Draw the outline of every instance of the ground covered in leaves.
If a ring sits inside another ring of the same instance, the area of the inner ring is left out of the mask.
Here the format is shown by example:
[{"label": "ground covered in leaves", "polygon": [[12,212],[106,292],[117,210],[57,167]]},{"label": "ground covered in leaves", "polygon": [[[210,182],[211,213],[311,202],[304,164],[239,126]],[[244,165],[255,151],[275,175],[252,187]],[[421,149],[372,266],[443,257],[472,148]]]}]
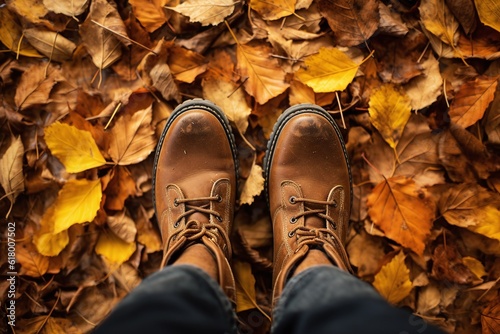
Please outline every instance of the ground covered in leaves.
[{"label": "ground covered in leaves", "polygon": [[[232,238],[235,250],[233,265],[239,289],[238,310],[242,329],[249,333],[265,333],[269,330],[272,253],[272,226],[263,196],[262,161],[271,128],[283,109],[299,103],[317,103],[330,112],[341,126],[352,162],[355,200],[352,211],[348,253],[359,278],[372,283],[385,298],[451,333],[499,333],[500,227],[500,95],[498,85],[500,66],[500,4],[494,0],[254,0],[244,1],[222,0],[108,0],[0,0],[0,167],[2,232],[1,273],[18,272],[14,292],[6,279],[0,280],[2,332],[31,333],[81,333],[90,331],[122,297],[160,266],[161,246],[152,206],[151,189],[152,153],[171,110],[183,100],[198,97],[212,100],[226,112],[237,138],[241,165],[240,196]],[[15,299],[15,323],[6,308]],[[15,261],[7,246],[15,238]]]}]

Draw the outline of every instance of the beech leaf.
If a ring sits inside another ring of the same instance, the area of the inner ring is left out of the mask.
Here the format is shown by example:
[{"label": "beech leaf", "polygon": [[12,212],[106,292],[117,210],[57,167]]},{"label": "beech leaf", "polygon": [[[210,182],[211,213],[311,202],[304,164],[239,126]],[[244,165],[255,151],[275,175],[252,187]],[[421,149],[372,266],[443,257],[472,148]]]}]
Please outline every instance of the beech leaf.
[{"label": "beech leaf", "polygon": [[295,75],[298,80],[310,87],[317,93],[324,92],[344,91],[348,85],[352,82],[361,64],[357,64],[343,52],[335,48],[321,48],[318,54],[311,55],[305,59],[305,63],[306,67],[298,70]]},{"label": "beech leaf", "polygon": [[122,213],[114,216],[107,216],[107,224],[111,231],[117,236],[124,241],[128,243],[133,243],[137,234],[137,229],[134,221],[123,211]]},{"label": "beech leaf", "polygon": [[23,33],[22,28],[18,21],[17,17],[12,13],[11,13],[7,7],[3,6],[0,9],[0,41],[9,49],[14,53],[18,53],[24,56],[30,57],[34,57],[38,58],[43,57],[28,41],[23,39]]},{"label": "beech leaf", "polygon": [[284,92],[288,88],[289,84],[285,82],[285,74],[277,59],[269,56],[272,53],[271,48],[264,44],[259,44],[254,46],[238,44],[237,53],[237,67],[242,77],[247,79],[244,84],[245,90],[256,99],[259,104],[264,104],[273,98]]},{"label": "beech leaf", "polygon": [[[68,231],[64,230],[58,233],[53,233],[49,230],[52,228],[50,223],[46,223],[33,237],[33,243],[36,247],[39,253],[45,256],[56,256],[67,246],[69,242],[69,238]],[[54,212],[54,208],[50,208],[46,211],[45,215],[49,215]]]},{"label": "beech leaf", "polygon": [[69,173],[78,173],[93,168],[103,166],[106,162],[90,132],[84,130],[80,130],[73,126],[67,124],[56,122],[45,129],[45,140],[52,154],[61,161]]},{"label": "beech leaf", "polygon": [[238,286],[237,293],[237,298],[236,311],[237,313],[256,308],[257,303],[256,300],[255,279],[252,273],[251,265],[247,262],[237,260],[232,263],[232,267],[234,271],[234,275]]},{"label": "beech leaf", "polygon": [[24,147],[20,136],[14,139],[13,137],[10,145],[0,159],[0,184],[3,188],[6,194],[6,196],[10,201],[12,206],[16,198],[25,188],[24,184],[23,165]]},{"label": "beech leaf", "polygon": [[282,18],[289,15],[294,14],[295,10],[296,0],[250,0],[250,8],[254,10],[261,15],[263,19],[268,20],[274,20]]},{"label": "beech leaf", "polygon": [[419,110],[427,107],[434,103],[442,93],[443,78],[442,79],[439,67],[439,63],[432,54],[421,64],[424,70],[421,75],[413,79],[404,87],[406,94],[410,99],[412,110]]},{"label": "beech leaf", "polygon": [[389,303],[394,304],[398,303],[409,295],[412,289],[412,285],[409,274],[410,272],[405,263],[405,256],[403,252],[399,252],[388,264],[384,265],[380,271],[375,275],[375,279],[373,285],[377,290]]},{"label": "beech leaf", "polygon": [[254,200],[254,197],[259,195],[262,191],[264,187],[264,179],[262,175],[262,168],[258,165],[254,163],[251,169],[250,174],[246,181],[240,196],[240,204],[252,204]]},{"label": "beech leaf", "polygon": [[419,8],[421,20],[426,29],[437,37],[443,42],[453,47],[457,44],[459,36],[458,27],[459,29],[459,24],[446,4],[444,0],[422,0]]},{"label": "beech leaf", "polygon": [[21,266],[20,275],[27,275],[33,277],[40,277],[44,275],[47,271],[49,267],[49,258],[40,254],[32,243],[28,242],[24,242],[16,244],[16,260]]},{"label": "beech leaf", "polygon": [[375,0],[320,0],[318,3],[319,9],[322,14],[327,20],[329,25],[334,33],[339,45],[344,46],[355,46],[366,42],[373,34],[377,30],[379,23],[379,1]]},{"label": "beech leaf", "polygon": [[16,105],[20,109],[26,109],[33,106],[41,104],[47,104],[49,101],[50,92],[56,83],[61,80],[58,76],[58,70],[50,66],[48,73],[46,65],[39,63],[41,64],[30,65],[23,74],[17,88],[14,100]]},{"label": "beech leaf", "polygon": [[60,34],[52,31],[39,28],[33,28],[24,30],[24,34],[32,46],[33,46],[40,52],[52,60],[60,62],[71,59],[73,53],[76,48],[75,44]]},{"label": "beech leaf", "polygon": [[168,64],[172,73],[176,80],[187,83],[191,83],[195,80],[197,76],[205,72],[207,68],[207,64],[205,58],[200,54],[190,50],[180,47],[175,47],[175,46],[169,50],[169,57]]},{"label": "beech leaf", "polygon": [[369,208],[368,213],[373,223],[381,229],[387,237],[412,250],[417,254],[422,255],[425,247],[425,242],[430,232],[435,215],[435,204],[429,197],[425,189],[418,187],[412,179],[405,177],[399,176],[384,180],[377,185],[367,199],[367,204]]},{"label": "beech leaf", "polygon": [[88,0],[73,0],[69,1],[51,0],[43,0],[43,5],[49,10],[55,13],[62,14],[68,16],[75,17],[83,13],[87,9],[88,5]]},{"label": "beech leaf", "polygon": [[373,126],[378,130],[386,142],[394,149],[395,149],[401,137],[404,128],[411,115],[411,109],[410,100],[406,94],[390,84],[384,85],[374,93],[372,95],[369,102],[369,111]]},{"label": "beech leaf", "polygon": [[500,3],[496,0],[474,0],[479,17],[480,21],[484,24],[491,27],[496,30],[500,32]]},{"label": "beech leaf", "polygon": [[204,26],[213,25],[217,25],[222,22],[225,18],[233,13],[235,5],[234,0],[212,0],[208,1],[204,0],[188,0],[175,7],[166,7],[190,18],[190,22],[199,22]]},{"label": "beech leaf", "polygon": [[118,118],[115,124],[111,130],[111,136],[109,153],[114,162],[120,165],[127,165],[137,163],[142,161],[153,151],[156,146],[155,130],[151,127],[152,115],[152,105],[144,109],[136,111],[133,115],[126,114]]},{"label": "beech leaf", "polygon": [[109,231],[103,231],[100,235],[95,248],[95,252],[100,255],[104,257],[114,266],[119,266],[130,258],[136,249],[136,242],[127,242],[118,237],[113,233]]},{"label": "beech leaf", "polygon": [[160,28],[165,22],[166,24],[168,18],[165,12],[163,7],[168,3],[168,0],[154,0],[150,1],[136,0],[129,0],[129,2],[132,7],[134,14],[140,22],[143,27],[149,32],[153,32]]},{"label": "beech leaf", "polygon": [[492,77],[480,76],[463,84],[458,92],[455,96],[450,106],[449,115],[453,122],[465,128],[466,128],[474,124],[483,117],[484,113],[494,97],[498,82],[498,77]]}]

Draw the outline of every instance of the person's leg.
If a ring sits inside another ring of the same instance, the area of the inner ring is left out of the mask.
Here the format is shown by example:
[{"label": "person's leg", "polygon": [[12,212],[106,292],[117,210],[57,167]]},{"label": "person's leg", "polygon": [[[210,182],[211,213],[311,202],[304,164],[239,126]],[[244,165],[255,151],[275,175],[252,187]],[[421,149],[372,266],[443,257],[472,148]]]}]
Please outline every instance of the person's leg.
[{"label": "person's leg", "polygon": [[273,302],[274,310],[273,334],[309,333],[313,334],[332,333],[438,333],[437,329],[432,328],[420,319],[391,306],[370,286],[348,273],[352,272],[344,245],[349,222],[352,192],[350,167],[344,143],[337,125],[330,115],[320,107],[312,105],[300,105],[288,109],[280,116],[271,136],[265,158],[266,192],[272,216],[274,240]]},{"label": "person's leg", "polygon": [[235,302],[235,283],[230,264],[232,250],[229,238],[231,232],[237,187],[238,163],[235,142],[229,123],[221,110],[210,102],[201,100],[190,100],[177,107],[170,116],[159,141],[154,160],[153,177],[153,203],[164,247],[162,266],[169,266],[144,281],[141,285],[122,301],[112,313],[97,329],[97,333],[136,333],[140,332],[193,333],[235,333],[235,317],[232,308]]}]

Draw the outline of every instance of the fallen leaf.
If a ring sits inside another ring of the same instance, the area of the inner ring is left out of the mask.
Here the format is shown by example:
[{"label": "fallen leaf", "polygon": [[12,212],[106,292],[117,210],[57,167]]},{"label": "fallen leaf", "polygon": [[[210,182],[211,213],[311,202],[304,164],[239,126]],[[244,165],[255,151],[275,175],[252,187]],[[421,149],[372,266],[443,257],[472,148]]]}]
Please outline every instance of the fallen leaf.
[{"label": "fallen leaf", "polygon": [[28,41],[23,39],[23,33],[22,28],[17,18],[14,14],[10,12],[8,8],[4,6],[5,7],[0,7],[0,41],[9,49],[14,53],[18,53],[24,56],[31,57],[44,57],[37,52],[37,51]]},{"label": "fallen leaf", "polygon": [[136,249],[136,242],[131,242],[129,243],[116,236],[115,234],[109,231],[103,231],[100,235],[95,248],[95,252],[100,255],[104,257],[114,266],[119,266],[130,258]]},{"label": "fallen leaf", "polygon": [[254,10],[261,15],[264,20],[275,20],[294,14],[295,10],[296,0],[250,0],[250,8]]},{"label": "fallen leaf", "polygon": [[484,24],[491,27],[500,32],[500,3],[495,0],[474,0],[479,17],[480,21]]},{"label": "fallen leaf", "polygon": [[146,211],[143,206],[139,206],[136,212],[138,216],[134,217],[136,223],[137,231],[137,241],[145,246],[146,250],[146,253],[153,253],[162,250],[162,244],[160,236],[158,230],[154,228],[148,216]]},{"label": "fallen leaf", "polygon": [[204,26],[213,25],[217,25],[222,22],[225,18],[233,13],[235,5],[234,0],[213,0],[208,2],[203,0],[188,0],[175,7],[166,7],[190,18],[190,22],[199,22]]},{"label": "fallen leaf", "polygon": [[488,106],[494,98],[495,93],[498,82],[498,77],[491,78],[483,76],[479,76],[474,79],[463,84],[455,96],[450,106],[449,115],[453,122],[465,128],[475,124],[478,120],[482,118]]},{"label": "fallen leaf", "polygon": [[430,232],[435,215],[435,204],[430,198],[426,190],[418,187],[412,179],[400,176],[388,179],[381,182],[376,186],[368,197],[367,204],[369,208],[368,213],[372,221],[384,232],[387,237],[412,250],[419,255],[422,255],[425,247],[425,242]]},{"label": "fallen leaf", "polygon": [[295,75],[298,80],[310,87],[316,92],[332,92],[345,90],[347,86],[351,83],[355,76],[360,65],[356,63],[343,52],[335,48],[321,48],[318,54],[312,55],[305,59],[305,67],[298,70]]},{"label": "fallen leaf", "polygon": [[463,263],[461,255],[453,244],[448,243],[445,245],[439,245],[436,247],[432,256],[433,263],[432,270],[432,274],[437,280],[459,284],[468,284],[472,283],[474,279],[474,275],[470,269]]},{"label": "fallen leaf", "polygon": [[168,0],[153,0],[149,1],[135,0],[130,0],[129,2],[132,8],[134,14],[140,22],[143,27],[150,33],[155,31],[168,21],[168,17],[164,10],[164,6],[167,4]]},{"label": "fallen leaf", "polygon": [[484,266],[480,261],[475,258],[467,256],[462,258],[463,263],[479,278],[480,278],[487,275],[487,273]]},{"label": "fallen leaf", "polygon": [[45,141],[52,154],[60,160],[65,167],[67,172],[72,173],[76,173],[105,165],[106,162],[89,131],[80,130],[73,126],[57,122],[45,128]]},{"label": "fallen leaf", "polygon": [[105,208],[111,210],[120,211],[124,209],[126,199],[130,196],[137,194],[135,181],[126,167],[117,166],[114,170],[114,174],[113,177],[108,185],[105,190],[106,198],[105,204]]},{"label": "fallen leaf", "polygon": [[40,63],[29,66],[23,74],[16,90],[15,101],[16,106],[20,109],[26,109],[39,104],[47,104],[49,101],[49,96],[52,89],[57,82],[61,80],[58,69],[51,67],[47,68],[45,64]]},{"label": "fallen leaf", "polygon": [[12,10],[16,12],[19,16],[28,21],[32,23],[43,23],[44,21],[42,18],[48,13],[47,9],[43,5],[42,0],[7,0],[6,2],[8,7]]},{"label": "fallen leaf", "polygon": [[444,0],[422,0],[419,8],[421,20],[426,29],[437,37],[443,42],[453,47],[457,44],[459,36],[458,30],[459,26],[458,22],[453,15],[447,6]]},{"label": "fallen leaf", "polygon": [[266,44],[248,45],[244,45],[238,44],[237,53],[237,67],[242,78],[245,78],[244,85],[246,92],[254,97],[259,104],[264,104],[273,98],[281,94],[288,88],[289,84],[285,82],[285,73],[279,63],[278,59],[269,56],[272,52],[270,47]]},{"label": "fallen leaf", "polygon": [[244,262],[239,260],[235,260],[232,264],[233,269],[236,282],[238,287],[236,301],[237,299],[236,310],[237,313],[256,308],[257,302],[256,302],[255,279],[252,273],[251,265],[247,262]]},{"label": "fallen leaf", "polygon": [[[7,197],[11,203],[11,209],[18,195],[25,190],[24,184],[23,165],[24,148],[20,135],[19,137],[11,139],[11,143],[0,159],[0,184],[3,188],[5,192],[5,197]],[[9,210],[5,218],[6,219],[11,210]]]},{"label": "fallen leaf", "polygon": [[500,144],[500,93],[498,93],[498,84],[497,87],[497,92],[495,97],[492,103],[491,103],[489,111],[485,120],[485,130],[488,137],[488,141],[494,144]]},{"label": "fallen leaf", "polygon": [[21,275],[25,275],[33,277],[40,277],[44,275],[47,271],[49,267],[49,258],[40,254],[35,247],[31,242],[16,243],[16,260],[21,266],[19,273]]},{"label": "fallen leaf", "polygon": [[409,30],[405,23],[403,21],[400,14],[391,7],[388,6],[381,2],[379,4],[379,9],[380,21],[378,29],[382,32],[386,34],[397,36],[403,36],[407,34]]},{"label": "fallen leaf", "polygon": [[176,80],[187,83],[191,83],[195,80],[197,76],[205,72],[207,68],[207,64],[205,58],[200,54],[184,48],[175,46],[169,49],[169,54],[168,63],[171,72]]},{"label": "fallen leaf", "polygon": [[107,217],[107,224],[111,231],[118,237],[124,241],[128,243],[134,242],[137,234],[137,229],[134,221],[133,221],[124,211],[113,216],[109,215]]},{"label": "fallen leaf", "polygon": [[491,302],[481,313],[482,334],[495,334],[500,332],[500,304],[497,300]]},{"label": "fallen leaf", "polygon": [[370,118],[374,127],[378,130],[386,142],[394,149],[395,149],[401,137],[401,135],[406,124],[411,115],[411,109],[410,100],[406,94],[394,86],[395,85],[386,84],[372,94],[369,103]]},{"label": "fallen leaf", "polygon": [[136,111],[133,115],[126,114],[118,118],[111,130],[111,136],[109,153],[114,162],[119,165],[127,165],[137,163],[142,161],[153,151],[156,146],[156,140],[154,130],[151,126],[152,116],[152,105],[144,109]]},{"label": "fallen leaf", "polygon": [[87,9],[88,5],[88,0],[74,0],[70,1],[48,0],[43,0],[43,5],[49,10],[55,13],[59,13],[63,14],[67,16],[75,17],[83,13]]},{"label": "fallen leaf", "polygon": [[410,99],[412,110],[420,110],[426,108],[436,101],[438,97],[442,94],[443,81],[439,67],[439,63],[432,54],[422,63],[423,72],[421,75],[411,80],[404,88],[406,94]]},{"label": "fallen leaf", "polygon": [[23,33],[33,47],[53,61],[61,62],[65,60],[71,59],[73,53],[77,46],[71,41],[58,33],[39,28],[32,28],[30,29],[26,29]]},{"label": "fallen leaf", "polygon": [[327,20],[329,25],[334,33],[339,45],[344,46],[355,46],[366,42],[373,34],[377,30],[379,23],[379,8],[377,0],[320,0],[318,3],[319,9],[322,14]]},{"label": "fallen leaf", "polygon": [[405,254],[401,251],[387,264],[383,266],[379,272],[375,275],[375,279],[373,285],[377,290],[389,303],[394,304],[398,303],[409,295],[412,289],[412,284],[410,280],[409,271],[405,263]]},{"label": "fallen leaf", "polygon": [[262,175],[263,172],[261,166],[254,163],[251,169],[250,174],[245,183],[241,192],[240,199],[240,204],[252,204],[254,200],[254,197],[260,195],[264,187],[264,179]]},{"label": "fallen leaf", "polygon": [[[45,256],[56,256],[67,246],[69,242],[69,238],[68,231],[64,230],[58,233],[51,233],[52,225],[53,224],[47,223],[44,225],[42,225],[41,229],[34,235],[33,239],[33,243],[36,247],[39,253]],[[44,216],[54,215],[55,208],[51,206],[46,212]]]},{"label": "fallen leaf", "polygon": [[346,249],[349,255],[350,263],[357,268],[357,275],[360,277],[364,277],[376,274],[380,269],[380,264],[383,260],[385,255],[383,239],[378,237],[373,237],[363,230],[360,230],[360,233],[356,234],[349,242]]},{"label": "fallen leaf", "polygon": [[476,28],[477,24],[477,18],[476,11],[473,0],[445,0],[446,4],[451,11],[459,22],[462,27],[467,35],[471,34]]}]

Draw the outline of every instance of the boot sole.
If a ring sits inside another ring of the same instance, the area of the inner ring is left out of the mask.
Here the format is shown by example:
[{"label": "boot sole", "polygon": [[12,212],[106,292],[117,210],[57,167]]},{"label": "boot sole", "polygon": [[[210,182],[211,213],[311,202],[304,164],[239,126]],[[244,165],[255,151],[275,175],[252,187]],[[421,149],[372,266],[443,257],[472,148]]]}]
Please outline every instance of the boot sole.
[{"label": "boot sole", "polygon": [[157,216],[155,191],[156,177],[159,156],[166,134],[174,120],[184,112],[195,109],[200,109],[208,111],[218,119],[223,127],[230,144],[234,162],[235,162],[236,190],[238,190],[239,170],[239,162],[237,153],[237,149],[233,132],[232,132],[230,124],[226,116],[222,110],[212,102],[200,99],[191,99],[193,100],[188,100],[177,106],[169,117],[160,137],[157,145],[153,164],[152,181],[152,187],[153,205],[156,217]]},{"label": "boot sole", "polygon": [[263,163],[265,176],[265,190],[267,203],[269,207],[269,187],[268,189],[269,172],[277,140],[285,124],[292,118],[297,115],[307,113],[312,113],[323,116],[334,128],[339,139],[347,166],[349,178],[350,190],[349,188],[351,208],[352,208],[353,195],[352,186],[352,177],[350,165],[347,152],[344,141],[339,128],[335,121],[329,113],[319,106],[311,104],[298,104],[300,105],[293,106],[285,110],[280,116],[274,126],[269,140],[267,144],[267,148]]}]

